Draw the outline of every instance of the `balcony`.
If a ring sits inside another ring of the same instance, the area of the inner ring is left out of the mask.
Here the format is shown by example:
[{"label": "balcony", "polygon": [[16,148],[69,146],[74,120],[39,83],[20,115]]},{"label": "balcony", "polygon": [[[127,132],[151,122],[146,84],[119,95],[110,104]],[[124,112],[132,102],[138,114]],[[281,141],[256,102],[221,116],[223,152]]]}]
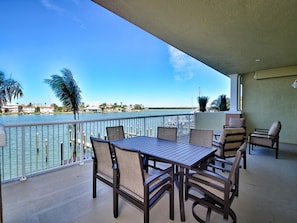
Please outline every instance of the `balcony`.
[{"label": "balcony", "polygon": [[[88,161],[81,165],[74,165],[70,167],[33,177],[21,182],[7,183],[3,185],[3,216],[4,222],[8,223],[21,222],[25,223],[52,222],[73,222],[77,223],[94,222],[119,222],[123,223],[138,222],[142,222],[143,218],[143,212],[120,198],[120,214],[117,220],[113,218],[112,207],[112,189],[100,182],[97,184],[97,199],[92,199],[92,162]],[[277,161],[274,157],[273,151],[267,150],[256,149],[247,157],[248,163],[248,169],[240,169],[240,186],[239,197],[235,199],[232,206],[237,215],[238,222],[242,223],[257,222],[293,222],[297,217],[297,204],[296,200],[297,194],[296,188],[297,182],[297,164],[296,145],[282,144],[280,146],[281,156]],[[151,222],[169,222],[168,211],[168,200],[165,196],[158,204],[151,209]],[[189,200],[185,202],[186,208],[186,222],[196,222],[191,213],[191,207],[192,201]],[[172,222],[180,222],[178,199],[177,193],[175,193],[175,220]],[[214,222],[223,222],[219,216],[215,216]]]},{"label": "balcony", "polygon": [[[39,132],[39,137],[43,136],[43,149],[39,151],[43,161],[36,166],[40,168],[36,173],[31,171],[36,165],[34,155],[29,160],[33,162],[18,163],[17,171],[3,174],[3,167],[7,168],[11,166],[6,159],[3,163],[6,152],[2,151],[1,164],[2,178],[5,182],[2,186],[3,220],[8,223],[13,222],[73,222],[77,223],[82,222],[143,222],[143,212],[124,200],[120,199],[120,211],[118,219],[114,219],[112,211],[112,189],[100,182],[97,186],[97,199],[92,199],[92,161],[84,148],[84,144],[79,145],[77,161],[69,160],[61,163],[59,158],[56,166],[51,167],[53,153],[51,153],[52,143],[48,148],[48,165],[46,161],[45,136],[54,130],[49,123],[38,126],[26,125],[27,129],[31,129],[31,137],[27,138],[30,134],[26,131],[27,137],[22,135],[22,130],[25,126],[7,126],[8,129],[20,128],[18,138],[23,140],[14,142],[24,149],[28,143],[34,146],[31,155],[36,152],[35,144],[36,138],[35,130],[40,128],[46,131]],[[232,206],[240,223],[259,222],[291,222],[297,218],[297,204],[296,200],[297,194],[296,188],[297,182],[297,160],[296,145],[281,143],[279,160],[274,158],[274,151],[265,149],[255,148],[251,155],[247,155],[247,170],[240,169],[240,182],[239,197],[235,199]],[[183,118],[177,116],[173,117],[161,117],[158,125],[169,124],[168,120],[191,120],[190,122],[178,121],[169,122],[179,126],[179,140],[188,142],[187,133],[189,126],[193,128],[192,118]],[[164,198],[151,209],[151,222],[170,222],[168,214],[168,199]],[[97,127],[92,129],[86,128],[88,121],[81,121],[80,129],[79,139],[88,133],[99,134],[93,130],[102,128],[99,121],[90,125]],[[191,211],[192,200],[185,201],[186,222],[196,222]],[[126,126],[137,126],[132,124],[137,122],[130,120],[128,125],[125,120],[104,120],[104,124],[113,125],[122,123]],[[175,190],[175,218],[174,222],[180,222],[177,187]],[[153,126],[149,126],[145,132],[142,128],[138,128],[138,133],[155,135]],[[58,123],[64,127],[55,133],[63,133],[62,129],[66,129],[64,133],[68,135],[68,123]],[[17,140],[9,138],[8,143],[2,150],[13,148],[11,140]],[[213,215],[213,222],[223,222],[221,216]],[[58,149],[52,151],[60,151],[61,142],[68,146],[69,142],[66,138],[64,142],[59,140]],[[21,149],[17,160],[22,160],[22,154],[27,155]],[[136,128],[132,127],[132,133],[136,133]],[[8,153],[13,157],[12,152]],[[176,123],[184,123],[182,125]],[[132,137],[132,134],[127,137]]]}]

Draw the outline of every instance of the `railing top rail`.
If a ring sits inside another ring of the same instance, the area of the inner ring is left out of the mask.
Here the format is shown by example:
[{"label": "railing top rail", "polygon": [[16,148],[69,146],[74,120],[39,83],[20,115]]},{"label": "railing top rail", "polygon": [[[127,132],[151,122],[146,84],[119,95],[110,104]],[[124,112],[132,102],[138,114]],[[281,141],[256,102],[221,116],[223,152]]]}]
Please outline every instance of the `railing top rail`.
[{"label": "railing top rail", "polygon": [[82,123],[87,122],[94,122],[118,120],[125,120],[136,119],[151,118],[164,117],[173,116],[177,116],[194,115],[190,113],[185,113],[183,114],[175,114],[157,115],[152,115],[133,117],[128,117],[110,118],[93,119],[85,120],[81,120],[63,121],[43,122],[32,122],[13,124],[3,124],[5,128],[6,127],[16,127],[35,126],[49,125],[64,124]]}]

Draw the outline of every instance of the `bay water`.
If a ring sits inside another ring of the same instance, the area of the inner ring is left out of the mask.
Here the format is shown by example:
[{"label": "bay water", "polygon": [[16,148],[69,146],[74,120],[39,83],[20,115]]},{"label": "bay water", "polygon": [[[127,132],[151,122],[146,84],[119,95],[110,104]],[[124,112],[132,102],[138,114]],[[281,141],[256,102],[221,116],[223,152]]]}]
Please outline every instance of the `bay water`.
[{"label": "bay water", "polygon": [[[155,116],[161,115],[182,114],[189,114],[193,111],[190,109],[148,109],[150,110],[145,110],[137,112],[121,112],[99,113],[79,113],[79,120],[90,120],[104,119],[125,118],[132,117]],[[73,121],[74,119],[73,113],[63,113],[59,114],[41,114],[35,115],[37,114],[15,115],[0,115],[0,124],[18,124],[23,123],[50,122],[69,121]]]},{"label": "bay water", "polygon": [[[6,115],[0,115],[0,124],[9,125],[28,124],[25,128],[6,127],[7,143],[0,153],[0,163],[3,181],[16,178],[57,167],[63,165],[67,165],[73,163],[73,152],[74,150],[73,143],[69,143],[73,136],[73,126],[68,124],[49,124],[51,123],[73,121],[74,117],[72,113],[66,114],[46,114]],[[89,141],[90,135],[98,136],[104,134],[106,126],[112,124],[111,119],[137,118],[153,116],[174,115],[187,115],[193,112],[191,109],[150,109],[137,112],[124,112],[102,113],[83,113],[79,114],[79,120],[86,121],[83,125],[85,133],[85,140]],[[124,120],[123,125],[130,125],[138,126],[138,130],[134,129],[130,132],[135,132],[139,131],[143,133],[147,130],[141,128],[144,126],[143,119],[127,124]],[[152,126],[154,132],[157,126],[162,125],[163,120],[162,116],[157,118],[152,118],[148,125]],[[84,152],[83,157],[87,159],[91,158],[91,149],[89,146]],[[171,122],[176,124],[175,116],[169,116],[164,124]],[[106,120],[99,122],[103,125],[96,124],[98,121],[92,122],[92,120]],[[69,130],[71,126],[72,132],[72,136]],[[80,140],[84,140],[79,133]],[[186,116],[184,116],[186,124],[187,123]],[[63,144],[63,151],[60,149]],[[180,119],[181,123],[183,123],[183,119]],[[34,126],[38,123],[43,124]],[[78,153],[80,147],[78,146]]]}]

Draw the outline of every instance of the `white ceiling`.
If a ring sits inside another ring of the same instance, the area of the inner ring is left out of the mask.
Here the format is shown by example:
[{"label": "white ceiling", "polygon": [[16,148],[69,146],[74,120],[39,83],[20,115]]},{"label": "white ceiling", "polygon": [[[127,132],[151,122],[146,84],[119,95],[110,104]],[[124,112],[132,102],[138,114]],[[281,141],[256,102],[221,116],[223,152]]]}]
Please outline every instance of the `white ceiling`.
[{"label": "white ceiling", "polygon": [[95,2],[171,45],[226,75],[238,73],[239,74],[274,68],[297,65],[297,0],[291,0],[176,0],[92,0]]}]

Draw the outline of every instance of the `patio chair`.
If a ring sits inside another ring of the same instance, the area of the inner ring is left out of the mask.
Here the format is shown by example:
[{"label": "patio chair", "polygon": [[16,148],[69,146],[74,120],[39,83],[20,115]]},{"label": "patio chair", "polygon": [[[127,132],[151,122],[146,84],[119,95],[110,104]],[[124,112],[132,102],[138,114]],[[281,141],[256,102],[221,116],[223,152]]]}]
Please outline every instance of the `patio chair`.
[{"label": "patio chair", "polygon": [[[244,128],[224,128],[219,138],[220,139],[214,139],[213,142],[213,147],[217,148],[215,155],[220,158],[225,159],[231,157],[235,157],[237,153],[237,151],[244,142],[246,132]],[[244,169],[246,169],[246,152],[243,156],[244,165]]]},{"label": "patio chair", "polygon": [[[238,198],[239,186],[239,170],[241,157],[245,154],[247,145],[246,142],[236,151],[236,156],[234,162],[230,162],[225,160],[220,159],[216,159],[216,163],[224,163],[225,168],[224,168],[210,164],[210,169],[203,169],[197,170],[193,173],[186,172],[185,191],[185,198],[186,200],[190,198],[194,201],[192,205],[192,211],[193,215],[197,221],[202,222],[210,222],[211,212],[214,211],[223,214],[223,218],[227,220],[230,215],[234,222],[236,222],[236,216],[235,212],[231,209],[231,205],[236,195]],[[208,209],[204,220],[196,213],[195,208],[200,205]],[[216,168],[222,171],[227,174],[222,175],[212,169]]]},{"label": "patio chair", "polygon": [[116,161],[119,174],[119,178],[115,176],[114,181],[118,181],[118,183],[114,183],[114,207],[114,217],[117,218],[118,217],[119,195],[138,207],[144,212],[144,223],[149,223],[149,211],[152,206],[166,193],[164,192],[169,192],[169,216],[171,220],[174,220],[174,190],[173,173],[172,166],[163,171],[157,173],[153,175],[150,175],[143,170],[142,167],[143,166],[141,154],[137,151],[126,150],[116,146],[114,146],[116,157]]},{"label": "patio chair", "polygon": [[253,151],[254,144],[255,145],[260,146],[272,149],[275,149],[275,156],[276,160],[278,158],[279,148],[279,135],[281,128],[281,122],[279,121],[275,121],[271,126],[269,129],[262,129],[256,128],[255,131],[249,134],[249,155],[251,146]]},{"label": "patio chair", "polygon": [[[173,127],[160,127],[160,125],[157,129],[157,138],[160,139],[168,140],[173,141],[177,141],[177,128]],[[147,157],[147,163],[149,160],[153,161],[153,165],[145,165],[148,166],[153,167],[153,168],[161,170],[161,168],[157,167],[157,162],[158,160]]]},{"label": "patio chair", "polygon": [[113,126],[111,127],[106,127],[107,137],[108,140],[111,141],[120,140],[125,138],[125,136],[123,126]]},{"label": "patio chair", "polygon": [[[190,129],[189,143],[192,144],[200,146],[209,147],[211,148],[212,147],[213,135],[213,130],[206,130]],[[208,163],[212,161],[213,158],[210,158],[206,160],[202,160],[202,161],[198,163],[196,168],[203,168],[203,166],[208,164]]]},{"label": "patio chair", "polygon": [[162,139],[174,141],[177,141],[177,128],[173,127],[160,127],[160,125],[157,129],[157,138]]},{"label": "patio chair", "polygon": [[113,149],[110,144],[109,141],[102,140],[98,138],[92,137],[90,137],[91,142],[94,155],[93,158],[93,198],[96,198],[96,179],[97,179],[103,182],[109,186],[113,187],[113,171],[114,171],[113,167],[112,167],[114,163],[113,160],[114,154]]},{"label": "patio chair", "polygon": [[190,129],[190,133],[189,142],[190,144],[194,144],[199,146],[212,147],[213,135],[213,130],[206,130]]}]

